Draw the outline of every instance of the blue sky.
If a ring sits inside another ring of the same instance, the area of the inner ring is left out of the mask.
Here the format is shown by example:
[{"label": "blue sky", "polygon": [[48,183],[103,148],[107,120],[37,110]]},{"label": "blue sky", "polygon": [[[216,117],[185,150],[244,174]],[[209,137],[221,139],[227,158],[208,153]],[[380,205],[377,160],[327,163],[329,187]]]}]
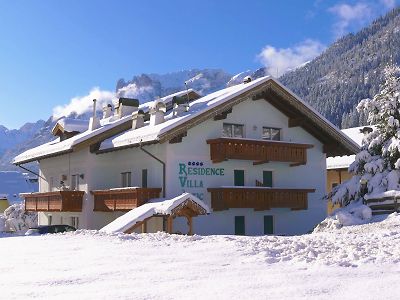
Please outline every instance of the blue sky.
[{"label": "blue sky", "polygon": [[272,70],[289,68],[315,57],[327,46],[344,34],[356,31],[396,5],[396,0],[335,1],[331,0],[299,1],[295,0],[265,1],[215,1],[210,0],[194,1],[75,1],[40,1],[0,0],[0,102],[3,108],[0,112],[0,124],[16,129],[25,123],[48,118],[56,106],[68,104],[73,97],[84,97],[93,87],[113,91],[118,78],[130,79],[133,75],[152,72],[164,73],[193,68],[221,68],[233,74],[249,69],[255,69],[264,65]]}]

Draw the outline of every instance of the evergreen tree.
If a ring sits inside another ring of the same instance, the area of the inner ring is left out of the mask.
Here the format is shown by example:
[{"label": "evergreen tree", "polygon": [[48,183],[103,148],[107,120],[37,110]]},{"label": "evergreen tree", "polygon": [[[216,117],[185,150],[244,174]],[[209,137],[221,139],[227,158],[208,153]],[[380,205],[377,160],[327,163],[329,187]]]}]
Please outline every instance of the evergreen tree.
[{"label": "evergreen tree", "polygon": [[368,118],[367,120],[370,125],[375,125],[375,129],[365,137],[361,150],[356,156],[354,162],[350,165],[349,169],[354,175],[351,179],[334,188],[329,197],[335,203],[340,202],[343,206],[347,205],[352,201],[356,201],[362,199],[365,194],[378,194],[390,190],[400,190],[400,86],[400,68],[393,65],[388,65],[384,70],[385,81],[381,86],[379,92],[371,99],[364,99],[357,105],[357,110],[362,113],[367,114]]}]

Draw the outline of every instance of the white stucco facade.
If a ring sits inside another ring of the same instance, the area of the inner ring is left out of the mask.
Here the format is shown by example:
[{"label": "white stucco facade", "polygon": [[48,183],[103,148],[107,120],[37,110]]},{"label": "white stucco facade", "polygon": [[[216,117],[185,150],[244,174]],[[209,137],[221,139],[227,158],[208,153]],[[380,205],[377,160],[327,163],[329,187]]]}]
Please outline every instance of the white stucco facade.
[{"label": "white stucco facade", "polygon": [[[190,129],[180,143],[166,143],[144,146],[145,149],[166,163],[166,198],[172,198],[184,192],[192,193],[212,208],[212,204],[208,188],[234,185],[234,170],[244,170],[245,186],[255,186],[256,180],[262,180],[263,171],[272,171],[273,187],[286,188],[315,189],[315,192],[308,194],[308,209],[293,211],[287,208],[279,208],[262,211],[256,211],[251,208],[241,209],[233,208],[194,218],[193,231],[198,234],[235,234],[235,216],[244,216],[246,235],[264,235],[264,216],[273,216],[273,234],[288,235],[306,233],[325,217],[326,205],[322,198],[325,194],[326,180],[326,157],[321,142],[301,127],[288,128],[288,117],[266,101],[249,99],[234,106],[232,112],[223,120],[216,121],[211,118]],[[46,180],[40,178],[40,192],[46,192],[56,188],[61,180],[65,178],[65,185],[71,185],[71,175],[79,175],[79,190],[85,191],[82,212],[78,213],[57,212],[47,213],[39,212],[39,224],[49,224],[48,216],[51,215],[53,224],[63,223],[70,224],[74,221],[73,217],[79,217],[79,228],[99,229],[118,217],[123,212],[93,212],[94,202],[90,191],[121,187],[121,173],[128,172],[132,173],[131,185],[140,187],[142,183],[142,170],[147,169],[147,187],[161,188],[163,184],[162,165],[137,147],[100,154],[91,153],[88,148],[51,158],[40,160],[40,173]],[[243,124],[245,132],[244,137],[248,139],[261,139],[263,127],[281,128],[281,141],[310,144],[314,147],[307,150],[307,164],[291,167],[289,162],[272,162],[256,165],[250,160],[230,160],[213,164],[210,158],[210,146],[205,142],[209,139],[220,138],[222,134],[223,123]],[[214,175],[193,175],[188,173],[189,164],[194,163],[197,167],[218,169]],[[174,231],[186,232],[184,220],[176,219],[174,223]],[[160,228],[159,220],[154,224],[149,224],[151,228]]]}]

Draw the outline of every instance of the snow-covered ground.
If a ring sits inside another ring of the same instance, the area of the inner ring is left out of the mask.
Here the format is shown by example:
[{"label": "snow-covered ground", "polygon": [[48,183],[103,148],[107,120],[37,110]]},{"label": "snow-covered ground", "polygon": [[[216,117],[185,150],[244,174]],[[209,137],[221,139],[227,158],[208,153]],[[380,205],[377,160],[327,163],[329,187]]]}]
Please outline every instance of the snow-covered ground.
[{"label": "snow-covered ground", "polygon": [[0,287],[2,299],[27,299],[31,298],[54,299],[285,299],[383,299],[400,299],[400,291],[397,287],[400,280],[400,215],[393,214],[382,222],[327,230],[323,232],[291,237],[183,236],[162,233],[150,234],[108,234],[95,231],[78,231],[74,233],[41,236],[19,237],[3,236],[0,240]]}]

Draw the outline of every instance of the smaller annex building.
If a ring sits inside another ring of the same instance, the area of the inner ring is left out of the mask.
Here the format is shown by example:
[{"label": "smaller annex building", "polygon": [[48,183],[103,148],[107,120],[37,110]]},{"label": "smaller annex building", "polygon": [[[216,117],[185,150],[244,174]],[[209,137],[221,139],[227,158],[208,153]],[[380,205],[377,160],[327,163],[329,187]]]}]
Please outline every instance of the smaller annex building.
[{"label": "smaller annex building", "polygon": [[[138,224],[149,217],[144,233],[167,228],[169,233],[236,234],[252,235],[275,234],[287,235],[306,233],[326,216],[326,203],[322,200],[326,193],[326,160],[327,156],[352,155],[359,151],[358,145],[308,105],[272,77],[264,77],[254,80],[246,79],[243,83],[203,96],[192,90],[180,92],[142,104],[136,99],[121,98],[103,108],[103,118],[98,118],[95,113],[87,123],[63,118],[53,129],[55,140],[22,153],[13,160],[16,166],[38,160],[40,167],[40,193],[24,194],[26,210],[39,211],[39,224],[65,223],[81,228],[97,229],[131,225],[123,230],[143,231]],[[181,211],[171,214],[159,207],[179,202],[186,193],[191,195]]]},{"label": "smaller annex building", "polygon": [[[355,154],[349,155],[330,157],[327,158],[327,193],[331,192],[332,188],[338,185],[351,178],[353,176],[348,171],[350,164],[354,162],[355,158]],[[359,127],[355,127],[341,130],[345,134],[357,144],[361,147],[365,136],[374,130],[374,126],[363,126]]]}]

